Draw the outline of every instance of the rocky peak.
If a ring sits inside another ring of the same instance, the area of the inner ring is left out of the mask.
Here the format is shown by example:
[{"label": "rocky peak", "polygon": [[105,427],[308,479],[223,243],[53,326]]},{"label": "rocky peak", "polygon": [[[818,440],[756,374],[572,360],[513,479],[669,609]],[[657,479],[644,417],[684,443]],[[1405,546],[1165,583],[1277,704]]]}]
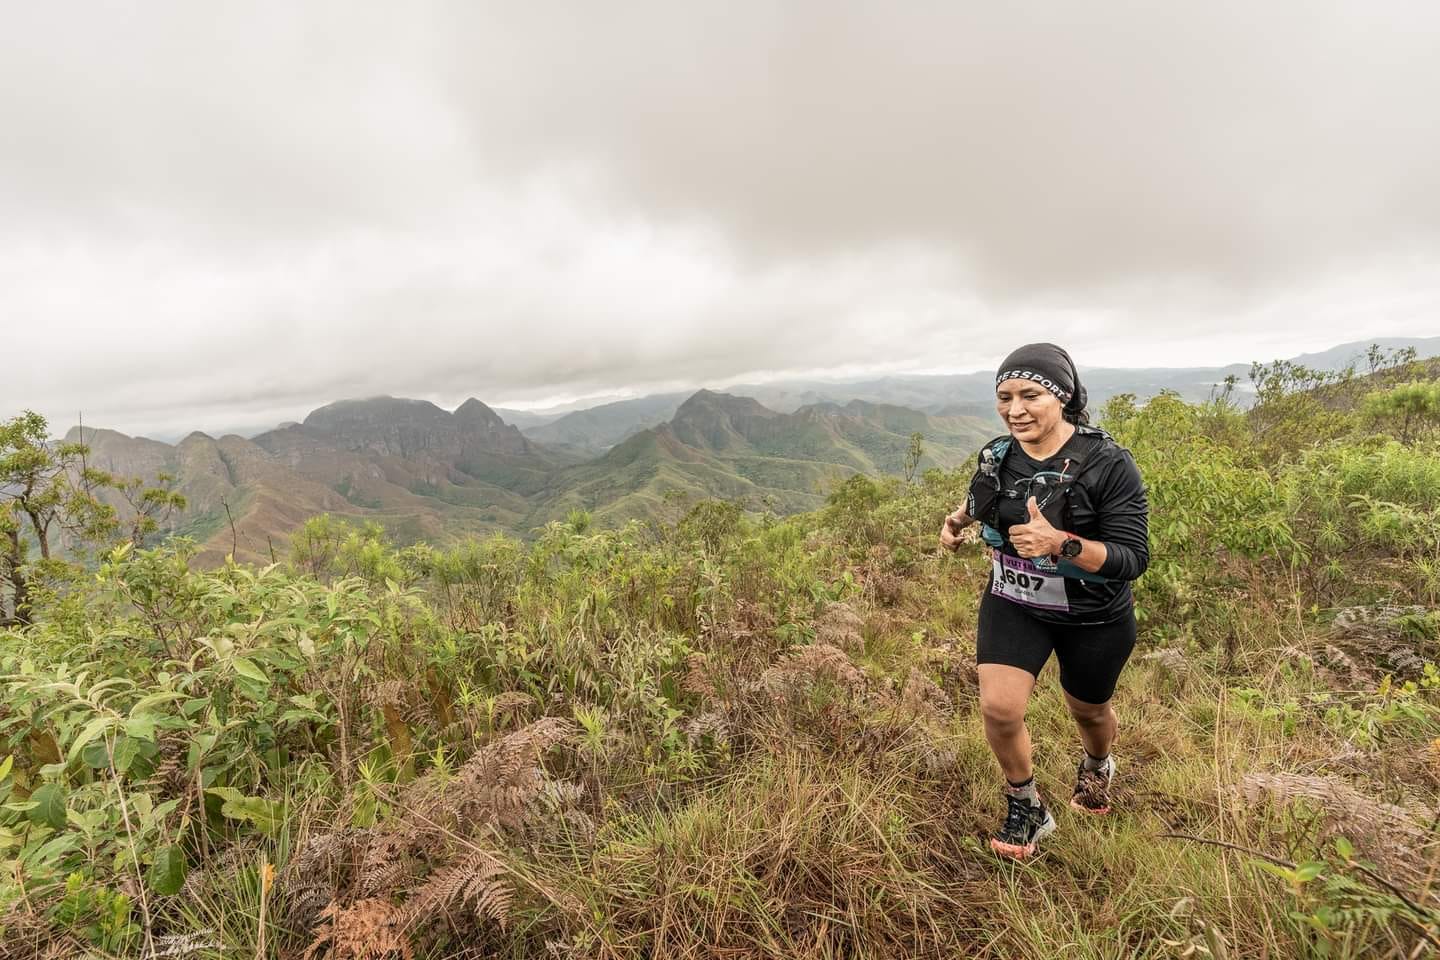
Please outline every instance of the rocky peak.
[{"label": "rocky peak", "polygon": [[708,390],[699,390],[678,408],[670,426],[675,435],[683,442],[692,446],[717,450],[732,448],[744,445],[751,428],[759,421],[767,421],[782,415],[765,407],[752,398],[720,393]]},{"label": "rocky peak", "polygon": [[529,444],[516,428],[507,424],[479,400],[469,399],[452,414],[428,401],[385,396],[333,403],[309,413],[301,427],[303,433],[346,451],[373,453],[405,459],[424,457],[450,462],[471,459],[477,453],[496,452],[521,455],[529,452]]},{"label": "rocky peak", "polygon": [[499,425],[504,425],[503,419],[484,403],[472,396],[457,407],[453,414],[456,419],[469,423],[474,422],[493,423]]}]

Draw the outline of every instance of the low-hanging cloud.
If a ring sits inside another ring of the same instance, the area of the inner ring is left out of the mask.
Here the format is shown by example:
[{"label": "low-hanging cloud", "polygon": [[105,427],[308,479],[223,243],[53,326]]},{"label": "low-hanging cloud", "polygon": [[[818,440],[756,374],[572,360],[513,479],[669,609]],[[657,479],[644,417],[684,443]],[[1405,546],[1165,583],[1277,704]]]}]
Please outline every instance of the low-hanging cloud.
[{"label": "low-hanging cloud", "polygon": [[1178,363],[1241,360],[1381,333],[1426,333],[1439,299],[1433,268],[1440,232],[1440,134],[1429,99],[1440,86],[1440,9],[1431,4],[1105,4],[413,4],[403,8],[334,3],[119,6],[12,3],[0,47],[0,298],[5,343],[26,361],[0,385],[0,413],[23,406],[135,430],[258,424],[338,396],[379,392],[499,402],[868,364],[945,369],[988,364],[1018,339],[1071,339],[1083,363]]}]

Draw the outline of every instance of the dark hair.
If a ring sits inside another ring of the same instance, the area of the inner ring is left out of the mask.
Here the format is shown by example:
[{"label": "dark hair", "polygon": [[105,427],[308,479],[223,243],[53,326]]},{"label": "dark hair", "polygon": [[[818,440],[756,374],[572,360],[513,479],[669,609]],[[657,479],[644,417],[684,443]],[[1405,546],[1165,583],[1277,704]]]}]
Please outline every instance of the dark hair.
[{"label": "dark hair", "polygon": [[1090,419],[1087,408],[1088,400],[1088,392],[1080,380],[1076,366],[1067,351],[1062,351],[1069,362],[1075,388],[1069,400],[1065,403],[1062,415],[1064,419],[1073,424],[1090,424]]},{"label": "dark hair", "polygon": [[1088,398],[1087,392],[1083,386],[1077,386],[1075,393],[1064,406],[1062,413],[1064,419],[1073,424],[1087,424],[1091,422],[1087,407]]}]

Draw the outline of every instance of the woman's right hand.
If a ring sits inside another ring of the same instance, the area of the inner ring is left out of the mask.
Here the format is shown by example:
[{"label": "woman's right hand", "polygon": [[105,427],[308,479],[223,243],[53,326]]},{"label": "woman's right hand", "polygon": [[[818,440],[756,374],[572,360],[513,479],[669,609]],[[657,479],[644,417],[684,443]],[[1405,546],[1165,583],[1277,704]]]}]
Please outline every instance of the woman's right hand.
[{"label": "woman's right hand", "polygon": [[968,517],[963,506],[946,517],[940,532],[940,543],[942,547],[953,552],[958,550],[959,546],[974,539],[974,534],[966,535],[965,528],[974,522],[973,518]]}]

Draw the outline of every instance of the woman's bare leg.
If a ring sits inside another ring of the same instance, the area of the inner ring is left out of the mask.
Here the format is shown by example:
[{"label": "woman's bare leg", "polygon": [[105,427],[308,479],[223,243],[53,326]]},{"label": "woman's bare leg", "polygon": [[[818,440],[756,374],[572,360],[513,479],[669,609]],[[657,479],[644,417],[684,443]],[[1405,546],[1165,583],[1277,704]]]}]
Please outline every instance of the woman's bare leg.
[{"label": "woman's bare leg", "polygon": [[1109,755],[1116,736],[1118,723],[1114,709],[1109,701],[1102,704],[1091,704],[1077,700],[1066,693],[1065,700],[1071,714],[1076,723],[1084,749],[1094,758],[1103,759]]},{"label": "woman's bare leg", "polygon": [[1031,741],[1025,722],[1025,716],[1029,698],[1035,684],[1035,677],[1023,669],[1003,664],[979,664],[978,670],[981,711],[987,740],[1007,780],[1012,783],[1022,783],[1032,778]]}]

